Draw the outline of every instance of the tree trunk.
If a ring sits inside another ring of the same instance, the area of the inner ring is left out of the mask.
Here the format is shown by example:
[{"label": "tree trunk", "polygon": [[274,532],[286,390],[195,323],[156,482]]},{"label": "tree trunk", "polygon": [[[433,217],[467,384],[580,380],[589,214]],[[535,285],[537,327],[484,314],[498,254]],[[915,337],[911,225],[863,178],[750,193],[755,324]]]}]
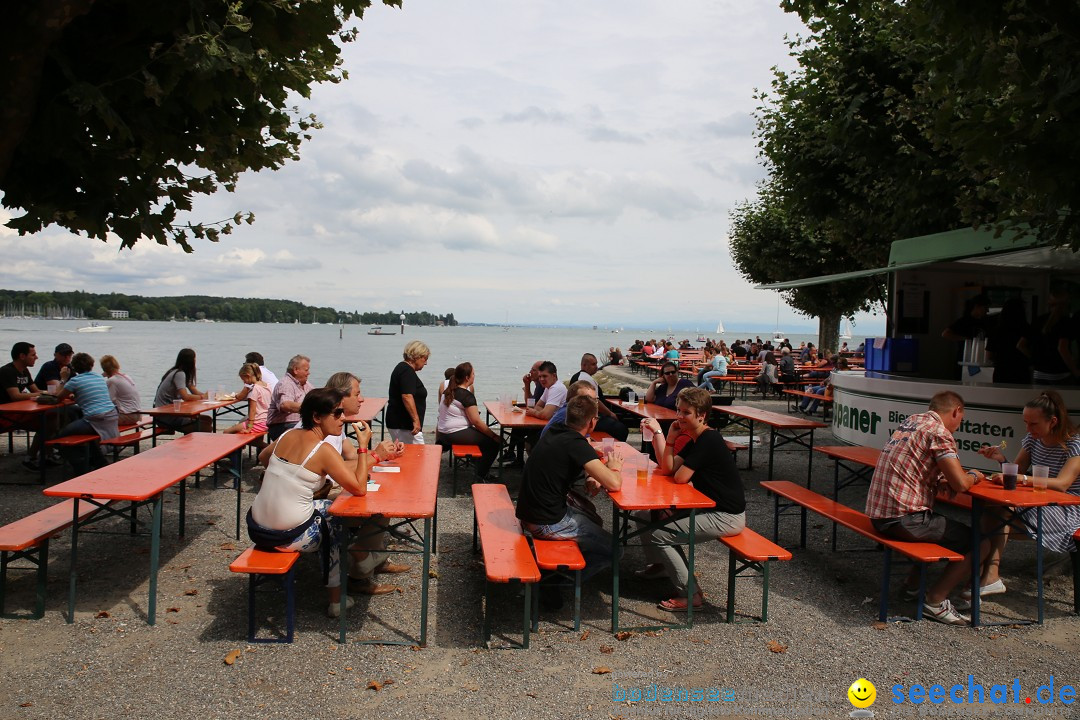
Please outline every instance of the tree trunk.
[{"label": "tree trunk", "polygon": [[839,348],[839,325],[841,318],[841,314],[837,312],[819,316],[819,330],[818,334],[819,338],[819,358],[826,350],[831,355],[837,353]]}]

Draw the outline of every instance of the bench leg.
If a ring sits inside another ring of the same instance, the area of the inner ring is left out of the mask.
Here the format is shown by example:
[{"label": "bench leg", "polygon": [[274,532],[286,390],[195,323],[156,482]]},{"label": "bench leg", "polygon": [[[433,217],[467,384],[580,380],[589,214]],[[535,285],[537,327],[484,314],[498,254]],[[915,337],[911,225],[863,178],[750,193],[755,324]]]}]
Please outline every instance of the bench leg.
[{"label": "bench leg", "polygon": [[286,597],[286,642],[291,644],[294,638],[295,620],[295,589],[294,576],[295,564],[284,577]]},{"label": "bench leg", "polygon": [[532,590],[532,583],[524,583],[524,604],[523,631],[523,638],[522,649],[529,649],[530,632],[531,618],[530,618]]},{"label": "bench leg", "polygon": [[763,623],[768,621],[768,608],[769,586],[769,575],[771,562],[765,561],[761,566],[763,581],[762,612],[762,621]]},{"label": "bench leg", "polygon": [[735,587],[737,571],[737,559],[734,550],[729,549],[728,581],[727,586],[727,610],[726,623],[732,623],[735,621]]},{"label": "bench leg", "polygon": [[[887,621],[892,558],[892,549],[887,546],[884,550],[884,558],[880,600],[879,601],[879,620],[883,622]],[[923,564],[923,570],[925,573],[925,564]]]},{"label": "bench leg", "polygon": [[574,610],[575,632],[580,631],[580,620],[581,614],[580,610],[581,606],[581,570],[575,570],[575,585]]},{"label": "bench leg", "polygon": [[1080,615],[1080,550],[1071,553],[1073,574],[1074,596],[1074,613]]},{"label": "bench leg", "polygon": [[[538,630],[539,612],[539,597],[540,593],[538,586],[537,592],[532,594],[531,610],[532,610],[531,628],[534,633]],[[541,582],[544,580],[541,577]]]},{"label": "bench leg", "polygon": [[257,575],[249,574],[248,599],[248,643],[256,643],[255,616],[255,595],[257,584]]}]

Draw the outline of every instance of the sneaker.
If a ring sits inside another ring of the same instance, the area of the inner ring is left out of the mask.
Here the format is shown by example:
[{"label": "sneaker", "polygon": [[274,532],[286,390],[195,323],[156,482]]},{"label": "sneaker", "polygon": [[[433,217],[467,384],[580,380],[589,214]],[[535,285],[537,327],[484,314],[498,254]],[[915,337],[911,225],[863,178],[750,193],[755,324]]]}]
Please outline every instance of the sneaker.
[{"label": "sneaker", "polygon": [[[1004,594],[1007,590],[1000,578],[994,582],[980,587],[980,597],[985,597],[995,595]],[[971,598],[971,593],[970,589],[966,589],[959,594],[962,599],[970,602]]]},{"label": "sneaker", "polygon": [[41,467],[37,460],[31,458],[27,458],[22,461],[22,466],[28,470],[34,472],[40,472]]},{"label": "sneaker", "polygon": [[940,605],[935,606],[928,603],[924,603],[923,608],[923,616],[932,620],[946,624],[957,625],[966,625],[970,624],[970,618],[960,613],[955,609],[950,601],[946,598]]},{"label": "sneaker", "polygon": [[[340,617],[340,602],[331,602],[328,606],[327,613],[328,617],[332,618],[336,618]],[[356,604],[353,598],[346,596],[346,609],[352,608]]]}]

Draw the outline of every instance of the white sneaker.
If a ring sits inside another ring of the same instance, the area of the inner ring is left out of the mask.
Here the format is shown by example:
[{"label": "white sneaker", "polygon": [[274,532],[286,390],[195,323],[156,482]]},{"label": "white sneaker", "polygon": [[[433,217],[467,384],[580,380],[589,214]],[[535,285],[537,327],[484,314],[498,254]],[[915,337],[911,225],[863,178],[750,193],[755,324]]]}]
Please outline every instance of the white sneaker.
[{"label": "white sneaker", "polygon": [[[1006,593],[1006,587],[1000,578],[994,582],[980,587],[980,597],[984,597]],[[971,593],[970,589],[966,589],[959,594],[962,599],[970,602],[971,598]]]},{"label": "white sneaker", "polygon": [[940,605],[935,606],[928,603],[924,603],[923,608],[923,615],[928,618],[945,624],[958,625],[966,625],[970,624],[970,618],[956,611],[950,601],[946,598]]},{"label": "white sneaker", "polygon": [[[336,602],[333,602],[328,605],[327,614],[329,618],[340,618],[340,603]],[[346,609],[352,608],[355,604],[354,598],[346,596]]]}]

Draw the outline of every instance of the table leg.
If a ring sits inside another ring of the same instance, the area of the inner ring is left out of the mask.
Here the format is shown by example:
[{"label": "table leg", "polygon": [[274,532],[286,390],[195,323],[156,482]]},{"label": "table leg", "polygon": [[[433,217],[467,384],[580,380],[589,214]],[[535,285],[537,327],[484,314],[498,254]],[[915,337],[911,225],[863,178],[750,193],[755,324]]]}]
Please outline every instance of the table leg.
[{"label": "table leg", "polygon": [[156,623],[157,580],[159,565],[160,542],[163,502],[163,494],[159,493],[153,502],[153,514],[151,536],[151,548],[148,611],[148,624],[152,626]]},{"label": "table leg", "polygon": [[41,427],[39,431],[41,434],[41,448],[39,454],[39,481],[43,486],[46,482],[46,474],[47,458],[49,454],[49,450],[45,443],[48,424],[47,420],[49,412],[41,412]]},{"label": "table leg", "polygon": [[349,552],[349,545],[350,533],[343,529],[340,540],[339,563],[340,592],[339,601],[339,643],[343,644],[346,642],[348,582]]},{"label": "table leg", "polygon": [[243,452],[239,449],[235,454],[234,460],[237,474],[235,478],[236,494],[236,532],[235,536],[238,541],[240,538],[241,504],[241,497],[242,491],[241,484],[243,457]]},{"label": "table leg", "polygon": [[426,647],[427,623],[429,596],[429,583],[430,551],[432,543],[432,518],[424,518],[424,527],[423,561],[422,582],[421,631],[420,629],[419,646]]},{"label": "table leg", "polygon": [[695,561],[696,509],[690,509],[689,526],[690,533],[689,537],[688,558],[687,608],[687,627],[692,629],[693,623],[693,598],[696,584],[694,575]]},{"label": "table leg", "polygon": [[753,419],[749,419],[749,431],[748,452],[748,470],[752,470],[753,466],[753,450],[755,442],[754,427],[754,423]]},{"label": "table leg", "polygon": [[1043,506],[1036,506],[1037,528],[1036,549],[1037,561],[1037,590],[1038,612],[1038,622],[1041,626],[1044,622],[1044,595],[1043,572]]},{"label": "table leg", "polygon": [[620,532],[619,517],[619,510],[613,502],[612,507],[612,556],[613,560],[612,567],[613,586],[612,595],[612,622],[611,629],[613,633],[618,632],[619,628],[619,539]]},{"label": "table leg", "polygon": [[186,488],[187,478],[185,477],[180,482],[179,516],[178,528],[178,535],[183,537],[185,533],[186,505]]},{"label": "table leg", "polygon": [[809,435],[809,441],[808,450],[809,454],[808,463],[807,488],[811,489],[812,471],[813,448],[814,444],[813,440],[814,434],[814,429],[811,427]]},{"label": "table leg", "polygon": [[978,627],[980,623],[980,607],[981,603],[980,590],[980,561],[981,531],[980,527],[982,507],[982,500],[973,496],[971,513],[972,521],[971,597],[971,627]]},{"label": "table leg", "polygon": [[69,565],[69,590],[67,623],[71,625],[74,621],[74,615],[77,575],[76,564],[78,544],[79,518],[79,498],[75,498],[73,506],[73,516],[71,546]]},{"label": "table leg", "polygon": [[774,455],[776,434],[777,430],[775,426],[770,426],[770,433],[769,460],[768,478],[773,480]]}]

